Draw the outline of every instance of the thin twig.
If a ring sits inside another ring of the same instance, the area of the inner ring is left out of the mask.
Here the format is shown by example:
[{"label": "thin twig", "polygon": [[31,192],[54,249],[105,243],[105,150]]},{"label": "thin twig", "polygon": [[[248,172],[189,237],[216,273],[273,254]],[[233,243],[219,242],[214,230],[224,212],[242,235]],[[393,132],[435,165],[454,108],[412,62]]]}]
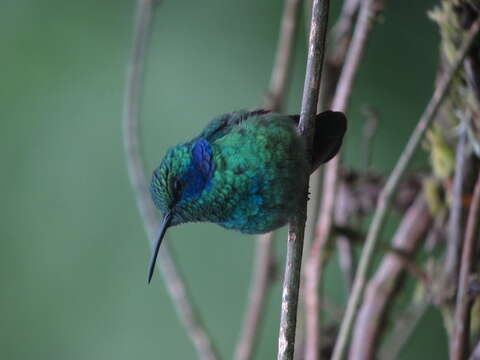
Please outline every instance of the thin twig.
[{"label": "thin twig", "polygon": [[[317,113],[329,108],[346,54],[350,43],[353,26],[360,0],[345,0],[340,14],[337,21],[328,37],[324,70],[317,107]],[[311,175],[310,179],[311,199],[308,203],[308,212],[310,215],[306,224],[304,249],[310,249],[315,237],[317,220],[320,208],[321,178],[322,172],[320,169]],[[297,335],[296,348],[295,359],[304,359],[306,351],[306,335],[305,326],[312,326],[310,313],[304,311],[310,306],[305,303],[309,301],[305,287],[305,281],[303,281],[300,288],[301,296],[304,300],[300,303],[299,312],[302,323],[302,331]],[[307,268],[308,258],[304,259],[303,276],[305,279]],[[329,259],[323,259],[320,266],[321,267],[325,266]],[[319,347],[319,344],[312,346]],[[348,242],[347,247],[351,247]],[[320,267],[319,271],[323,271]]]},{"label": "thin twig", "polygon": [[266,299],[271,282],[272,274],[272,269],[274,265],[273,248],[274,232],[258,236],[257,241],[255,260],[250,286],[248,303],[243,322],[242,334],[236,348],[234,359],[239,360],[244,360],[251,359],[258,339],[258,335],[261,323],[265,310]]},{"label": "thin twig", "polygon": [[[328,164],[327,169],[324,175],[321,208],[320,214],[316,229],[316,235],[310,249],[310,253],[305,268],[305,297],[306,311],[308,315],[306,318],[306,331],[305,354],[307,360],[315,360],[319,358],[320,344],[320,301],[319,286],[323,273],[323,265],[325,261],[325,250],[328,239],[328,235],[332,224],[332,217],[335,201],[335,191],[336,187],[334,176],[336,172],[328,171]],[[326,192],[326,189],[331,190],[333,189],[333,193]]]},{"label": "thin twig", "polygon": [[344,66],[335,92],[335,96],[332,102],[332,109],[336,111],[343,111],[347,108],[355,77],[358,71],[359,65],[363,55],[369,35],[374,23],[377,14],[380,10],[382,5],[382,0],[367,0],[362,3],[351,44],[348,51]]},{"label": "thin twig", "polygon": [[[305,197],[298,213],[291,220],[289,225],[287,247],[287,254],[282,295],[282,305],[280,323],[278,351],[278,360],[293,360],[297,312],[304,234],[306,217],[308,182],[306,177],[302,191]],[[300,119],[298,128],[300,135],[304,137],[306,141],[308,154],[310,152],[313,139],[315,126],[314,119],[316,113],[323,61],[324,57],[329,8],[329,0],[314,0],[312,7],[312,15],[310,28],[309,47]]]},{"label": "thin twig", "polygon": [[453,184],[453,198],[448,223],[448,240],[446,243],[446,252],[443,279],[445,290],[445,295],[450,298],[453,298],[456,288],[456,283],[458,276],[458,268],[463,230],[463,192],[466,160],[465,157],[465,150],[467,139],[466,131],[462,129],[456,149],[455,170]]},{"label": "thin twig", "polygon": [[[340,234],[336,238],[337,248],[338,246],[339,264],[340,268],[343,274],[345,285],[346,295],[350,292],[354,276],[354,259],[352,243],[348,237],[344,234]],[[335,199],[336,204],[334,210],[334,218],[335,226],[348,226],[349,219],[351,214],[349,208],[351,205],[351,194],[350,190],[345,182],[340,182],[337,192],[336,201]]]},{"label": "thin twig", "polygon": [[372,260],[374,251],[390,205],[394,192],[398,185],[413,156],[413,155],[430,123],[434,120],[438,110],[449,89],[455,74],[461,66],[466,55],[470,47],[475,39],[480,27],[480,21],[477,20],[472,26],[468,32],[464,42],[460,48],[456,59],[449,70],[444,73],[427,107],[409,140],[379,197],[376,210],[373,217],[368,233],[364,249],[362,253],[354,284],[351,295],[348,302],[346,312],[340,330],[338,339],[333,353],[332,360],[341,360],[345,351],[348,338],[353,322],[363,291],[368,270]]},{"label": "thin twig", "polygon": [[[352,341],[349,353],[349,358],[353,360],[369,359],[373,359],[380,332],[384,323],[384,315],[391,300],[393,295],[396,291],[397,284],[401,274],[405,267],[404,261],[398,256],[392,253],[388,253],[383,259],[378,269],[366,288],[365,297],[363,304],[359,312],[352,336]],[[432,218],[430,214],[426,200],[422,197],[418,197],[414,203],[406,213],[393,238],[392,245],[395,249],[411,254],[427,232],[432,222]]]},{"label": "thin twig", "polygon": [[[145,230],[152,245],[156,238],[156,233],[159,223],[156,211],[149,196],[144,166],[141,154],[141,148],[139,132],[139,103],[143,80],[146,48],[150,32],[155,0],[139,0],[131,58],[128,69],[124,106],[123,119],[124,145],[129,177],[136,197],[137,205],[144,223]],[[188,335],[195,347],[198,357],[203,360],[214,360],[218,358],[211,340],[204,327],[196,310],[189,297],[185,283],[165,243],[160,253],[160,268],[176,311]]]},{"label": "thin twig", "polygon": [[371,106],[365,106],[362,110],[365,117],[365,121],[363,126],[362,143],[361,149],[362,157],[362,164],[365,171],[368,171],[371,161],[373,146],[373,141],[376,134],[379,122],[380,122],[379,115]]},{"label": "thin twig", "polygon": [[[249,298],[244,317],[241,335],[236,347],[234,359],[239,360],[246,360],[251,359],[258,338],[258,334],[265,309],[266,299],[271,282],[273,269],[275,262],[273,251],[274,232],[258,236],[256,243],[256,256],[250,284]],[[285,0],[284,8],[276,55],[271,77],[270,86],[265,103],[265,107],[275,112],[282,112],[289,86],[289,82],[293,59],[293,51],[295,43],[299,19],[301,0]]]},{"label": "thin twig", "polygon": [[335,94],[335,90],[350,45],[353,32],[354,23],[356,19],[361,0],[344,0],[341,12],[336,23],[333,27],[329,37],[325,65],[325,72],[320,91],[318,106],[318,111],[330,108],[331,102]]},{"label": "thin twig", "polygon": [[476,241],[478,241],[478,235],[480,215],[480,172],[477,179],[467,222],[466,231],[462,252],[459,278],[454,321],[453,339],[451,349],[451,354],[450,358],[453,360],[462,360],[468,358],[469,348],[470,312],[472,301],[468,293],[469,278],[472,270],[473,263],[473,259],[476,249]]},{"label": "thin twig", "polygon": [[[311,360],[318,359],[318,354],[320,347],[319,342],[320,320],[319,305],[320,301],[318,291],[321,273],[320,269],[323,257],[320,253],[324,247],[330,235],[332,224],[339,164],[339,155],[327,164],[325,171],[323,184],[321,208],[318,221],[316,237],[312,245],[305,275],[306,301],[308,309],[306,341],[306,359]],[[332,104],[332,109],[338,111],[345,111],[349,100],[355,76],[359,66],[370,30],[373,24],[373,18],[379,5],[379,0],[368,0],[362,5],[353,36],[340,77]]]},{"label": "thin twig", "polygon": [[292,54],[295,46],[295,42],[299,19],[300,7],[302,0],[285,0],[284,11],[282,17],[281,27],[278,41],[277,50],[273,67],[268,94],[265,106],[269,109],[276,112],[281,112],[285,104],[285,99],[287,94],[293,60]]},{"label": "thin twig", "polygon": [[[332,31],[333,36],[332,37],[333,43],[336,44],[335,48],[332,48],[331,58],[339,67],[343,64],[347,49],[350,42],[346,40],[350,37],[351,31],[353,27],[354,21],[360,5],[361,0],[345,0],[339,18]],[[338,42],[341,42],[340,47],[338,43]]]}]

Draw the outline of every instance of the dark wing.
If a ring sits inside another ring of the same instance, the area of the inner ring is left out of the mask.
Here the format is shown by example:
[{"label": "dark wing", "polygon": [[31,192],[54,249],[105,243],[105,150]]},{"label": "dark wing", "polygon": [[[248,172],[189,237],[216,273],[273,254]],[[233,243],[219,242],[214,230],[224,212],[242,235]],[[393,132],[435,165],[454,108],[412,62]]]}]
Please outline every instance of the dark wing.
[{"label": "dark wing", "polygon": [[247,119],[253,116],[262,115],[269,113],[271,111],[262,109],[251,111],[246,111],[242,110],[224,114],[212,120],[206,127],[202,132],[199,137],[203,138],[211,142],[215,141],[231,131],[232,127],[236,126]]},{"label": "dark wing", "polygon": [[[321,164],[326,162],[333,158],[338,152],[341,146],[343,138],[347,128],[347,120],[345,116],[342,112],[326,111],[316,115],[315,124],[315,131],[313,147],[313,170]],[[299,115],[291,115],[292,120],[298,125],[299,119]]]}]

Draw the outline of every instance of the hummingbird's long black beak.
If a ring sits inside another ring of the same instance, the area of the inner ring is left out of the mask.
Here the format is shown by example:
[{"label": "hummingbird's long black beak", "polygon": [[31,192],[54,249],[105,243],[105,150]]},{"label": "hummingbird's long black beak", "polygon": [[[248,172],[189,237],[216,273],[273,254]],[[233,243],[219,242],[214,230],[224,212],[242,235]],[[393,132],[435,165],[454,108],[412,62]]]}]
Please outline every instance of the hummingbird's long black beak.
[{"label": "hummingbird's long black beak", "polygon": [[169,226],[172,218],[172,213],[173,212],[169,211],[164,215],[164,217],[160,226],[159,236],[158,237],[155,243],[152,255],[150,262],[148,276],[148,283],[150,283],[152,278],[155,267],[157,257],[162,241]]}]

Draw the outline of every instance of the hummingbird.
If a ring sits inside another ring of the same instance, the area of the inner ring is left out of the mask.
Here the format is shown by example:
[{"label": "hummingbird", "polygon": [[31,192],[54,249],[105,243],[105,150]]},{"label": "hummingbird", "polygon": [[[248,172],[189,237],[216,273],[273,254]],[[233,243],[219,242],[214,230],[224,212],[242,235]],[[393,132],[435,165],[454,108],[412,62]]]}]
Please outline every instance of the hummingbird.
[{"label": "hummingbird", "polygon": [[199,135],[189,141],[170,148],[159,165],[153,172],[150,188],[152,200],[163,216],[158,237],[154,246],[149,268],[148,279],[150,283],[161,243],[169,227],[189,222],[209,222],[248,234],[258,234],[272,231],[286,224],[293,215],[298,212],[305,197],[301,190],[307,177],[321,164],[326,162],[336,155],[340,148],[347,126],[347,119],[342,112],[326,111],[316,115],[312,152],[307,153],[304,137],[299,135],[296,128],[300,119],[300,115],[286,115],[263,110],[247,111],[243,110],[224,114],[212,120]]}]

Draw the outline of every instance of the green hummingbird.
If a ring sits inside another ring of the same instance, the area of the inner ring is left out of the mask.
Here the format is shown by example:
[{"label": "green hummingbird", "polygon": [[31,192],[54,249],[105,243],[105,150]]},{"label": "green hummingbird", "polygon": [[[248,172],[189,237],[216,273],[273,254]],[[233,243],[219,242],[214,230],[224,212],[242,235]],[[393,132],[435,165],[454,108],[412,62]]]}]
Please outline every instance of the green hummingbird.
[{"label": "green hummingbird", "polygon": [[150,186],[152,200],[163,215],[158,238],[154,247],[149,269],[148,282],[151,281],[159,248],[168,227],[189,222],[210,222],[248,234],[266,233],[282,226],[298,211],[305,195],[301,191],[306,177],[321,164],[331,159],[339,151],[347,125],[346,116],[340,112],[327,111],[316,115],[312,153],[308,155],[303,137],[298,134],[296,127],[299,121],[299,115],[285,115],[263,110],[230,112],[213,119],[199,135],[190,141],[175,146],[169,149],[158,167],[154,170]]}]

